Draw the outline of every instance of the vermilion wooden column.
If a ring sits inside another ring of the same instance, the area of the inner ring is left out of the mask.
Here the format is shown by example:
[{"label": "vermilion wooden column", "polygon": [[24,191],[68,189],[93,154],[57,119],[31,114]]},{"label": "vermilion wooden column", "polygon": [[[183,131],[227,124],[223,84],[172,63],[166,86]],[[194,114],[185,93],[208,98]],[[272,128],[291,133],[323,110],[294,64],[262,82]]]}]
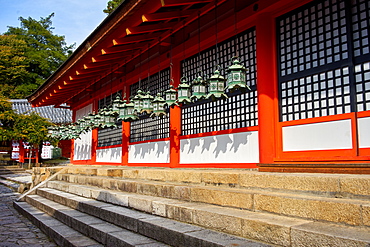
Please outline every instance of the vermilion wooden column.
[{"label": "vermilion wooden column", "polygon": [[92,130],[92,134],[91,151],[91,164],[97,163],[96,162],[97,145],[98,143],[98,128],[96,128]]},{"label": "vermilion wooden column", "polygon": [[257,73],[258,108],[259,128],[259,147],[260,163],[264,164],[269,163],[273,163],[276,151],[275,141],[277,137],[276,133],[277,115],[278,110],[277,89],[276,49],[275,26],[274,20],[269,13],[262,13],[257,17],[256,26],[256,39]]},{"label": "vermilion wooden column", "polygon": [[[92,131],[91,149],[91,160],[90,164],[92,164],[96,163],[96,156],[98,140],[98,128],[94,128]],[[92,104],[93,104],[92,109],[94,112],[98,112],[99,109],[98,108],[97,100],[94,100]]]},{"label": "vermilion wooden column", "polygon": [[130,123],[128,122],[122,122],[122,164],[124,165],[128,165],[129,150],[129,146],[130,128]]},{"label": "vermilion wooden column", "polygon": [[[169,129],[170,135],[170,167],[178,167],[180,162],[180,140],[179,138],[181,134],[181,108],[177,106],[173,107],[175,108],[170,108],[170,131]],[[181,73],[180,68],[181,70],[180,61],[176,59],[173,63],[172,74],[174,81],[174,85],[176,88],[179,84]]]}]

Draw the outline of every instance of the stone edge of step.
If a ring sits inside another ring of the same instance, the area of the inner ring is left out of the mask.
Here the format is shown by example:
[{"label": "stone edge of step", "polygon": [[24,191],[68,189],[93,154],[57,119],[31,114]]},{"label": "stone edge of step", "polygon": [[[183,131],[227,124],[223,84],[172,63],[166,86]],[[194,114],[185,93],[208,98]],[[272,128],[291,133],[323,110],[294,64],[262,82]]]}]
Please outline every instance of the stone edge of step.
[{"label": "stone edge of step", "polygon": [[71,228],[57,220],[31,205],[26,202],[13,201],[13,205],[16,210],[26,217],[35,225],[39,228],[51,239],[60,246],[74,246],[97,247],[102,247],[104,246],[95,241],[83,235],[77,231]]}]

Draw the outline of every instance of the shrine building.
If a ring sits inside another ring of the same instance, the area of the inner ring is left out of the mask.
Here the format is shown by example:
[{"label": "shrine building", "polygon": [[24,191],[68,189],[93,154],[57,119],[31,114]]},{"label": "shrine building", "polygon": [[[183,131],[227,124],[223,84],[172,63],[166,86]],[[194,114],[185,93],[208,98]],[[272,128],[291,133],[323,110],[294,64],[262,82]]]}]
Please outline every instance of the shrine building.
[{"label": "shrine building", "polygon": [[71,164],[165,167],[180,168],[257,168],[261,171],[370,173],[370,50],[369,37],[370,1],[361,0],[160,0],[126,0],[95,29],[67,60],[28,100],[35,107],[68,105],[73,112],[74,124],[50,132],[59,139],[73,139]]}]

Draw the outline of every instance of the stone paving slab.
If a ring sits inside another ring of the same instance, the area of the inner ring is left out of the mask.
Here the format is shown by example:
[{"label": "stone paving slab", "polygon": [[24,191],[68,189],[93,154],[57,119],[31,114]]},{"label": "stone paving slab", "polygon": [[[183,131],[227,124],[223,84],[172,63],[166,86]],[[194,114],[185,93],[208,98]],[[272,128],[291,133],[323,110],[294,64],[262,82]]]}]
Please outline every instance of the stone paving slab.
[{"label": "stone paving slab", "polygon": [[13,208],[12,203],[19,195],[18,193],[14,193],[11,189],[6,186],[0,185],[0,247],[20,247],[18,246],[27,247],[56,247],[57,245],[53,242],[38,228],[34,225],[27,219],[21,215]]}]

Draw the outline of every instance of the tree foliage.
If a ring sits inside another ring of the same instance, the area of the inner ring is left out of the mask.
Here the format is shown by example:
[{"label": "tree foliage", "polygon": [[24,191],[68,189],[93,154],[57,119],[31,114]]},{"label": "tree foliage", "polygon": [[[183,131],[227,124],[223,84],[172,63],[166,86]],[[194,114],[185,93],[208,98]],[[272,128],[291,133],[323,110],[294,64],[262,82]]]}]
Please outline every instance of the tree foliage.
[{"label": "tree foliage", "polygon": [[26,18],[20,17],[21,27],[8,27],[8,31],[0,36],[0,94],[10,98],[25,98],[42,84],[68,57],[72,52],[75,45],[67,45],[65,41],[65,37],[53,34],[52,19],[54,12],[45,18],[42,18],[38,21],[30,17]]},{"label": "tree foliage", "polygon": [[103,12],[109,14],[113,12],[124,0],[112,0],[108,1],[106,9],[103,10]]},{"label": "tree foliage", "polygon": [[48,132],[47,127],[52,125],[49,120],[46,119],[33,112],[26,115],[20,115],[14,112],[11,105],[10,101],[4,97],[0,96],[0,141],[20,140],[28,142],[37,146],[47,139]]}]

